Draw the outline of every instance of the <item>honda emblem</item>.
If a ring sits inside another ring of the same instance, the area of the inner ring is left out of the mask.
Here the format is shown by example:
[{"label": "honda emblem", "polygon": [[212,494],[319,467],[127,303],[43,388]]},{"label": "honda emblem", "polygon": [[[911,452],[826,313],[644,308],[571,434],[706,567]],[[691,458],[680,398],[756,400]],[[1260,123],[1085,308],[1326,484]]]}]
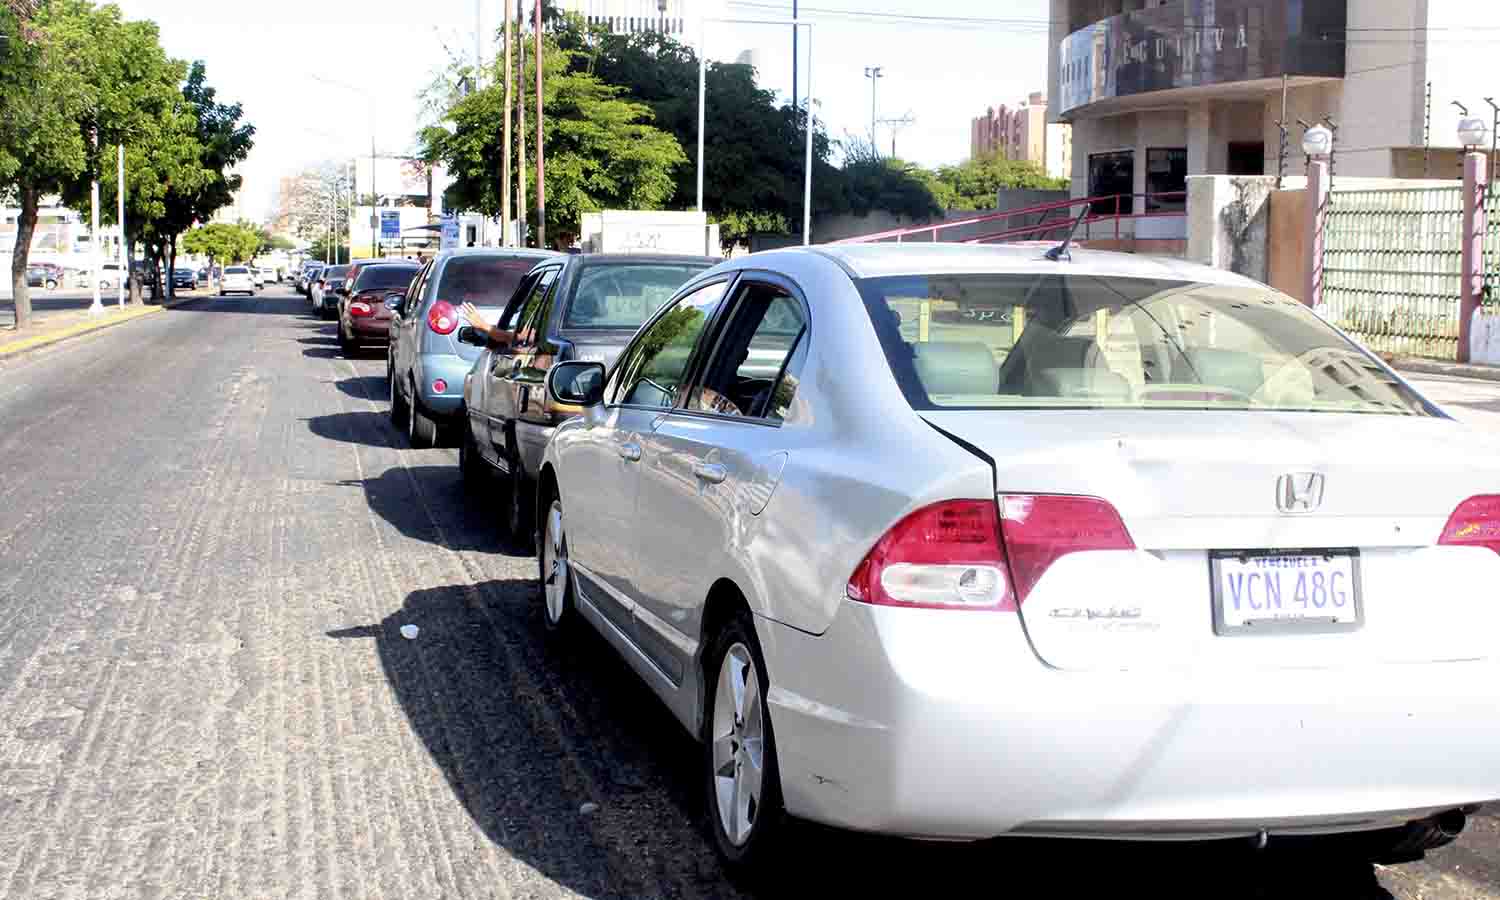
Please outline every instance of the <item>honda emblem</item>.
[{"label": "honda emblem", "polygon": [[1322,474],[1311,472],[1297,472],[1280,475],[1277,482],[1276,497],[1277,507],[1281,512],[1290,514],[1309,513],[1318,509],[1323,498],[1324,478]]}]

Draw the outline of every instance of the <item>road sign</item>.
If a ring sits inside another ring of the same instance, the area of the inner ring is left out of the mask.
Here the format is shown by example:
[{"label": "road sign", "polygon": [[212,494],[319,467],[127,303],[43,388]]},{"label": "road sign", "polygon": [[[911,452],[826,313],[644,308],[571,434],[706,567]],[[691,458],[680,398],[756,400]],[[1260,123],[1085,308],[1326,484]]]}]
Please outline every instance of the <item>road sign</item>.
[{"label": "road sign", "polygon": [[458,219],[454,213],[446,213],[441,220],[441,233],[440,250],[458,249],[460,231]]},{"label": "road sign", "polygon": [[382,240],[396,240],[400,238],[400,215],[399,210],[381,210],[380,215],[380,236]]}]

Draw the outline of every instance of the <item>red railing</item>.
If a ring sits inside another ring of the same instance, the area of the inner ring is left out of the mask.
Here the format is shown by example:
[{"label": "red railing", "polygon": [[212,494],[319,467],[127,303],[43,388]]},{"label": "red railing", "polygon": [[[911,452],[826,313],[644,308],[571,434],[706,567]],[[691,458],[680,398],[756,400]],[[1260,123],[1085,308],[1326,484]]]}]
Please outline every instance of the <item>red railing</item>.
[{"label": "red railing", "polygon": [[[1186,191],[1105,195],[1056,201],[956,220],[891,230],[843,239],[832,243],[904,242],[918,236],[928,235],[926,242],[942,242],[941,232],[991,222],[1009,221],[1019,217],[1038,215],[1042,218],[1035,224],[953,239],[954,242],[979,243],[1026,239],[1031,234],[1036,240],[1054,233],[1058,237],[1065,235],[1079,215],[1078,207],[1088,206],[1090,211],[1081,221],[1074,240],[1085,240],[1101,236],[1093,234],[1094,226],[1102,222],[1113,222],[1113,239],[1121,240],[1120,222],[1127,219],[1185,217],[1185,209],[1152,209],[1153,205],[1169,203],[1186,207]],[[1134,212],[1137,198],[1141,200],[1146,211]]]}]

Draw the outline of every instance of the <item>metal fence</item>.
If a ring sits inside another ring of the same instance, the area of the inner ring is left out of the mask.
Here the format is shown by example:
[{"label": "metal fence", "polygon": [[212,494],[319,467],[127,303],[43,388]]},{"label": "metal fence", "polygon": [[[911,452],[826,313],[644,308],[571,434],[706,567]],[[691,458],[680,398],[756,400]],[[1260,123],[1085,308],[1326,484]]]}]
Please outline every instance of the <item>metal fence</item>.
[{"label": "metal fence", "polygon": [[1445,186],[1429,188],[1339,191],[1331,194],[1324,235],[1323,297],[1330,320],[1373,350],[1446,359],[1456,359],[1460,292],[1462,188]]},{"label": "metal fence", "polygon": [[1485,208],[1482,269],[1483,283],[1481,302],[1486,314],[1493,315],[1500,314],[1500,185],[1492,184],[1487,191],[1484,204]]}]

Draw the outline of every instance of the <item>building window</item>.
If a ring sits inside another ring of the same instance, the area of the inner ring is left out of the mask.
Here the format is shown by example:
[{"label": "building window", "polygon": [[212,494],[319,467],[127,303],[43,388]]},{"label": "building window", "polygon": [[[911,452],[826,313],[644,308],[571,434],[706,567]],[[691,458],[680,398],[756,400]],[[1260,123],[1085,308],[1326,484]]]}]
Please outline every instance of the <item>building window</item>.
[{"label": "building window", "polygon": [[1265,151],[1263,142],[1230,142],[1228,146],[1227,163],[1227,174],[1241,176],[1264,175]]},{"label": "building window", "polygon": [[[1089,154],[1089,196],[1103,198],[1094,203],[1093,213],[1097,215],[1132,212],[1134,156],[1133,150]],[[1120,195],[1117,202],[1113,195]]]},{"label": "building window", "polygon": [[1150,148],[1147,153],[1146,190],[1148,196],[1146,202],[1146,211],[1183,211],[1186,207],[1187,148]]}]

